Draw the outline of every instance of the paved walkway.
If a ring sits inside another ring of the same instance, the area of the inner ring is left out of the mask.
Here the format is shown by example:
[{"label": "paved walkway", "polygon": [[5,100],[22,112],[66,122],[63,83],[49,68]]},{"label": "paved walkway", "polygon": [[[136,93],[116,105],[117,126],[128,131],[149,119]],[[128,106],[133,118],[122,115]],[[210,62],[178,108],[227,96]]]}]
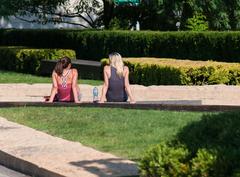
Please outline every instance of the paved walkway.
[{"label": "paved walkway", "polygon": [[[138,85],[133,85],[132,88],[136,101],[144,101],[148,102],[154,101],[159,103],[168,104],[183,104],[206,105],[240,105],[240,86],[213,85],[207,86],[154,86],[146,87]],[[43,96],[49,95],[51,87],[51,84],[35,84],[31,85],[27,84],[0,84],[0,101],[34,101],[44,101]],[[92,92],[93,86],[87,85],[79,85],[82,93],[82,101],[92,101]],[[98,87],[100,95],[101,90],[101,86]]]},{"label": "paved walkway", "polygon": [[0,165],[0,177],[30,177],[28,176],[27,176],[18,172],[14,171]]},{"label": "paved walkway", "polygon": [[117,157],[108,153],[101,152],[89,147],[84,146],[76,142],[72,142],[55,137],[49,135],[24,126],[8,121],[4,118],[0,118],[0,163],[10,167],[32,175],[32,176],[53,177],[60,177],[64,176],[69,177],[86,177],[125,176],[134,176],[138,174],[137,166],[134,162]]}]

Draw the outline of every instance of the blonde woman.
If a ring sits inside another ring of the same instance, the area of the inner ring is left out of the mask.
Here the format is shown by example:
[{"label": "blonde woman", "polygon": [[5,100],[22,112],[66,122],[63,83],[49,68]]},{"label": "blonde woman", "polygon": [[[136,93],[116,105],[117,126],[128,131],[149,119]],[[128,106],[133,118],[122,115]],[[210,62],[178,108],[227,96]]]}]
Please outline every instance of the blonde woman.
[{"label": "blonde woman", "polygon": [[105,101],[110,102],[126,102],[129,96],[130,102],[131,103],[135,103],[130,87],[129,80],[129,71],[128,67],[124,65],[121,55],[118,53],[113,53],[109,55],[110,65],[104,67],[104,82],[102,90],[102,94],[99,103],[104,103]]}]

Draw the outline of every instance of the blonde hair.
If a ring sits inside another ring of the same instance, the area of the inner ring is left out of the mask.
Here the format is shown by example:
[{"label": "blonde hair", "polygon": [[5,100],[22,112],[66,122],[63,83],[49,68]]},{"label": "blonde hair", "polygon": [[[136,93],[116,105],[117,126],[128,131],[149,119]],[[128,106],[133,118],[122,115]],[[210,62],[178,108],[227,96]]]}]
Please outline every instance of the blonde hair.
[{"label": "blonde hair", "polygon": [[117,71],[116,72],[119,77],[123,77],[124,64],[121,56],[119,53],[113,52],[115,53],[112,53],[109,55],[110,65],[114,67],[114,69],[115,67]]}]

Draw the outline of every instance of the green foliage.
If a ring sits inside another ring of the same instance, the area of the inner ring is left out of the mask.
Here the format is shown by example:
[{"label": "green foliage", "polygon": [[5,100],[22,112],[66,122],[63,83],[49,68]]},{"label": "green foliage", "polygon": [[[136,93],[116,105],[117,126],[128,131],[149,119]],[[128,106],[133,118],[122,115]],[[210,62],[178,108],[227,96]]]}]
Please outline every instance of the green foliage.
[{"label": "green foliage", "polygon": [[[140,11],[140,7],[135,5],[126,4],[124,5],[116,5],[114,6],[109,28],[105,28],[108,29],[113,29],[117,30],[122,29],[130,29],[135,27],[136,26],[136,22],[139,20],[139,16],[141,12]],[[112,24],[113,22],[117,23],[120,26],[117,28],[112,28]]]},{"label": "green foliage", "polygon": [[212,177],[213,167],[216,162],[216,156],[214,153],[210,152],[205,149],[199,149],[196,154],[191,154],[186,147],[183,146],[173,147],[170,145],[163,143],[155,146],[147,151],[143,156],[141,160],[139,165],[141,176],[146,177],[157,177],[161,176],[166,177]]},{"label": "green foliage", "polygon": [[[147,85],[205,85],[220,84],[235,85],[239,85],[240,81],[240,69],[239,64],[233,63],[234,64],[215,62],[211,62],[207,61],[200,64],[197,64],[200,62],[188,61],[183,60],[181,61],[170,59],[153,59],[149,58],[143,59],[139,59],[129,58],[124,61],[125,65],[129,66],[130,74],[130,79],[131,83],[136,84]],[[102,66],[108,64],[108,59],[102,59]],[[162,62],[167,62],[166,65]],[[180,65],[179,63],[183,63]]]},{"label": "green foliage", "polygon": [[187,85],[201,85],[220,84],[231,84],[233,83],[229,81],[234,78],[231,77],[233,76],[228,73],[232,71],[230,70],[235,70],[236,67],[233,64],[232,67],[225,67],[220,65],[220,67],[218,66],[204,66],[196,68],[192,67],[194,68],[189,67],[188,69],[183,69],[183,72],[185,72],[185,76],[181,76],[184,81],[183,83],[184,83]]},{"label": "green foliage", "polygon": [[204,31],[208,30],[208,22],[206,21],[206,17],[203,15],[198,13],[193,16],[193,17],[188,19],[186,23],[186,28],[191,31]]},{"label": "green foliage", "polygon": [[114,30],[128,29],[129,27],[129,22],[127,20],[123,20],[116,17],[115,17],[110,21],[109,28],[109,29]]},{"label": "green foliage", "polygon": [[240,163],[239,165],[240,157],[240,152],[239,148],[240,143],[239,138],[239,133],[240,129],[238,125],[239,125],[240,121],[238,112],[227,112],[225,113],[220,113],[216,115],[207,115],[207,114],[202,117],[201,121],[194,122],[186,126],[180,131],[176,137],[176,141],[177,141],[185,145],[190,152],[195,153],[202,148],[211,149],[215,151],[217,157],[214,169],[214,173],[213,177],[227,177],[225,176],[231,177],[236,175],[240,168]]},{"label": "green foliage", "polygon": [[233,70],[229,71],[230,78],[229,83],[232,85],[240,85],[240,70],[239,72],[238,68],[234,68],[236,69],[231,69]]},{"label": "green foliage", "polygon": [[[76,1],[72,2],[71,0],[17,0],[1,0],[0,11],[0,16],[7,16],[13,15],[19,18],[32,23],[39,23],[43,24],[52,23],[56,24],[57,23],[65,23],[74,24],[86,28],[96,28],[99,19],[91,16],[98,16],[102,11],[102,7],[101,3],[97,0],[86,0]],[[74,18],[74,17],[78,19],[73,22],[69,19]],[[59,7],[61,7],[61,13],[59,13]]]},{"label": "green foliage", "polygon": [[209,152],[208,150],[204,149],[199,149],[196,154],[196,157],[192,158],[190,161],[190,167],[191,165],[190,171],[190,175],[188,176],[195,177],[212,177],[212,174],[215,169],[214,170],[214,165],[215,165],[217,160],[217,156],[215,152]]},{"label": "green foliage", "polygon": [[139,18],[142,28],[142,29],[161,30],[177,30],[175,26],[176,22],[179,21],[184,25],[189,18],[193,17],[193,15],[198,13],[202,14],[207,18],[204,21],[208,22],[210,30],[238,30],[240,27],[240,0],[234,0],[230,1],[226,0],[211,0],[207,1],[191,0],[142,0],[141,3],[142,9],[140,19]]},{"label": "green foliage", "polygon": [[[183,27],[187,20],[195,14],[200,13],[204,15],[209,25],[210,30],[240,30],[240,5],[239,0],[211,0],[207,1],[191,0],[141,0],[141,2],[138,6],[132,5],[119,5],[121,6],[114,5],[114,0],[80,0],[73,3],[69,0],[60,0],[56,1],[52,0],[1,0],[0,11],[0,16],[14,15],[24,17],[33,23],[71,23],[68,18],[63,17],[74,17],[78,18],[80,23],[75,22],[73,23],[85,28],[94,28],[101,27],[103,23],[105,27],[108,30],[112,18],[116,17],[121,21],[129,20],[128,28],[131,28],[139,20],[142,29],[147,30],[163,30],[167,31],[172,30],[176,31],[177,29],[175,25],[177,21],[181,21]],[[57,10],[59,6],[64,7],[59,14]],[[30,15],[33,19],[32,20],[28,18]],[[99,18],[92,18],[92,16],[96,17],[99,16]]]},{"label": "green foliage", "polygon": [[137,32],[131,31],[110,31],[70,30],[0,30],[0,45],[19,46],[29,46],[35,48],[52,48],[71,49],[75,50],[77,54],[77,58],[86,59],[99,60],[107,56],[111,52],[116,51],[122,54],[122,56],[129,57],[148,57],[171,58],[178,58],[196,60],[211,60],[231,62],[239,62],[240,58],[239,51],[240,53],[240,32],[163,32],[141,31]]},{"label": "green foliage", "polygon": [[[188,166],[187,177],[238,177],[240,169],[240,148],[239,150],[240,143],[239,134],[240,130],[239,126],[240,120],[240,115],[238,111],[235,112],[222,112],[215,114],[204,114],[200,121],[194,121],[188,124],[179,131],[174,139],[166,143],[164,147],[166,149],[172,149],[167,151],[169,152],[179,150],[183,147],[182,152],[188,152],[183,165]],[[151,150],[148,150],[141,160],[141,168],[140,170],[145,176],[165,176],[160,174],[158,169],[164,168],[165,172],[170,173],[170,169],[168,163],[170,161],[179,161],[179,156],[172,156],[167,154],[166,151],[159,150],[157,147],[162,146],[161,144]],[[180,177],[185,176],[181,170],[175,170],[175,175]],[[165,160],[158,161],[159,157]],[[154,175],[150,173],[154,171]],[[164,175],[168,177],[172,175]],[[148,157],[154,157],[154,159]]]},{"label": "green foliage", "polygon": [[188,154],[189,154],[186,148],[181,147],[177,148],[171,148],[167,145],[163,143],[162,143],[148,150],[145,154],[141,160],[139,165],[141,176],[146,177],[156,177],[160,176],[169,177],[175,177],[186,176],[189,168],[188,164],[185,164]]},{"label": "green foliage", "polygon": [[41,60],[56,60],[64,56],[67,56],[71,58],[76,58],[75,52],[73,50],[53,49],[34,49],[23,47],[0,47],[0,56],[1,64],[0,68],[3,69],[17,71],[26,73],[37,74],[40,66]]},{"label": "green foliage", "polygon": [[143,0],[140,5],[141,9],[141,18],[139,19],[140,23],[141,29],[148,30],[148,29],[155,30],[177,30],[175,23],[177,22],[177,18],[175,18],[175,16],[173,12],[175,9],[175,7],[179,0],[175,1],[171,0],[165,1],[167,0],[153,0],[149,1],[147,0]]}]

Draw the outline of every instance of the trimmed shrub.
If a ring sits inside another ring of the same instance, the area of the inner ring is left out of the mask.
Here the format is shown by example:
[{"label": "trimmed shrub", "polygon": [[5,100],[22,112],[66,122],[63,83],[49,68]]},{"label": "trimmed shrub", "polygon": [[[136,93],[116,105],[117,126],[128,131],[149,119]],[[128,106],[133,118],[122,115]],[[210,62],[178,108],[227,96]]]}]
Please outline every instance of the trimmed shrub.
[{"label": "trimmed shrub", "polygon": [[0,69],[17,71],[26,73],[37,74],[39,70],[40,66],[41,60],[55,60],[60,58],[64,56],[67,56],[73,59],[74,58],[75,59],[76,58],[76,54],[73,50],[59,49],[34,49],[23,47],[17,47],[13,46],[11,47],[0,47],[0,60],[1,62]]},{"label": "trimmed shrub", "polygon": [[182,146],[175,147],[162,143],[157,145],[150,149],[145,153],[140,161],[139,165],[140,171],[141,176],[146,177],[212,177],[214,170],[214,166],[216,162],[217,158],[216,159],[216,154],[205,149],[199,149],[196,154],[191,154],[186,147]]},{"label": "trimmed shrub", "polygon": [[[129,67],[130,73],[130,79],[131,83],[136,84],[147,85],[200,85],[219,84],[238,85],[240,82],[240,64],[236,63],[230,63],[207,61],[197,61],[183,60],[167,59],[145,58],[125,58],[124,63]],[[102,59],[102,66],[108,64],[108,59]]]},{"label": "trimmed shrub", "polygon": [[240,142],[240,130],[239,126],[240,120],[240,115],[238,110],[233,112],[223,112],[203,114],[201,119],[190,123],[184,126],[177,134],[174,139],[169,142],[158,144],[146,151],[140,162],[140,171],[143,176],[155,177],[160,176],[168,177],[172,176],[183,177],[239,177],[240,173],[240,148],[239,150]]},{"label": "trimmed shrub", "polygon": [[238,62],[240,59],[240,32],[165,32],[143,31],[105,31],[83,30],[31,30],[27,29],[23,30],[11,29],[2,29],[0,32],[0,45],[9,45],[30,46],[36,48],[61,48],[72,49],[77,52],[77,58],[82,59],[98,60],[107,56],[111,52],[117,51],[126,57],[147,57],[170,58],[176,58],[196,60],[202,59],[231,62]]},{"label": "trimmed shrub", "polygon": [[167,176],[171,177],[180,176],[186,176],[189,170],[189,165],[187,164],[186,163],[189,152],[185,148],[181,147],[174,149],[165,144],[160,144],[148,150],[145,154],[141,160],[139,165],[140,169],[141,176],[146,177],[157,177],[162,176],[167,177]]}]

